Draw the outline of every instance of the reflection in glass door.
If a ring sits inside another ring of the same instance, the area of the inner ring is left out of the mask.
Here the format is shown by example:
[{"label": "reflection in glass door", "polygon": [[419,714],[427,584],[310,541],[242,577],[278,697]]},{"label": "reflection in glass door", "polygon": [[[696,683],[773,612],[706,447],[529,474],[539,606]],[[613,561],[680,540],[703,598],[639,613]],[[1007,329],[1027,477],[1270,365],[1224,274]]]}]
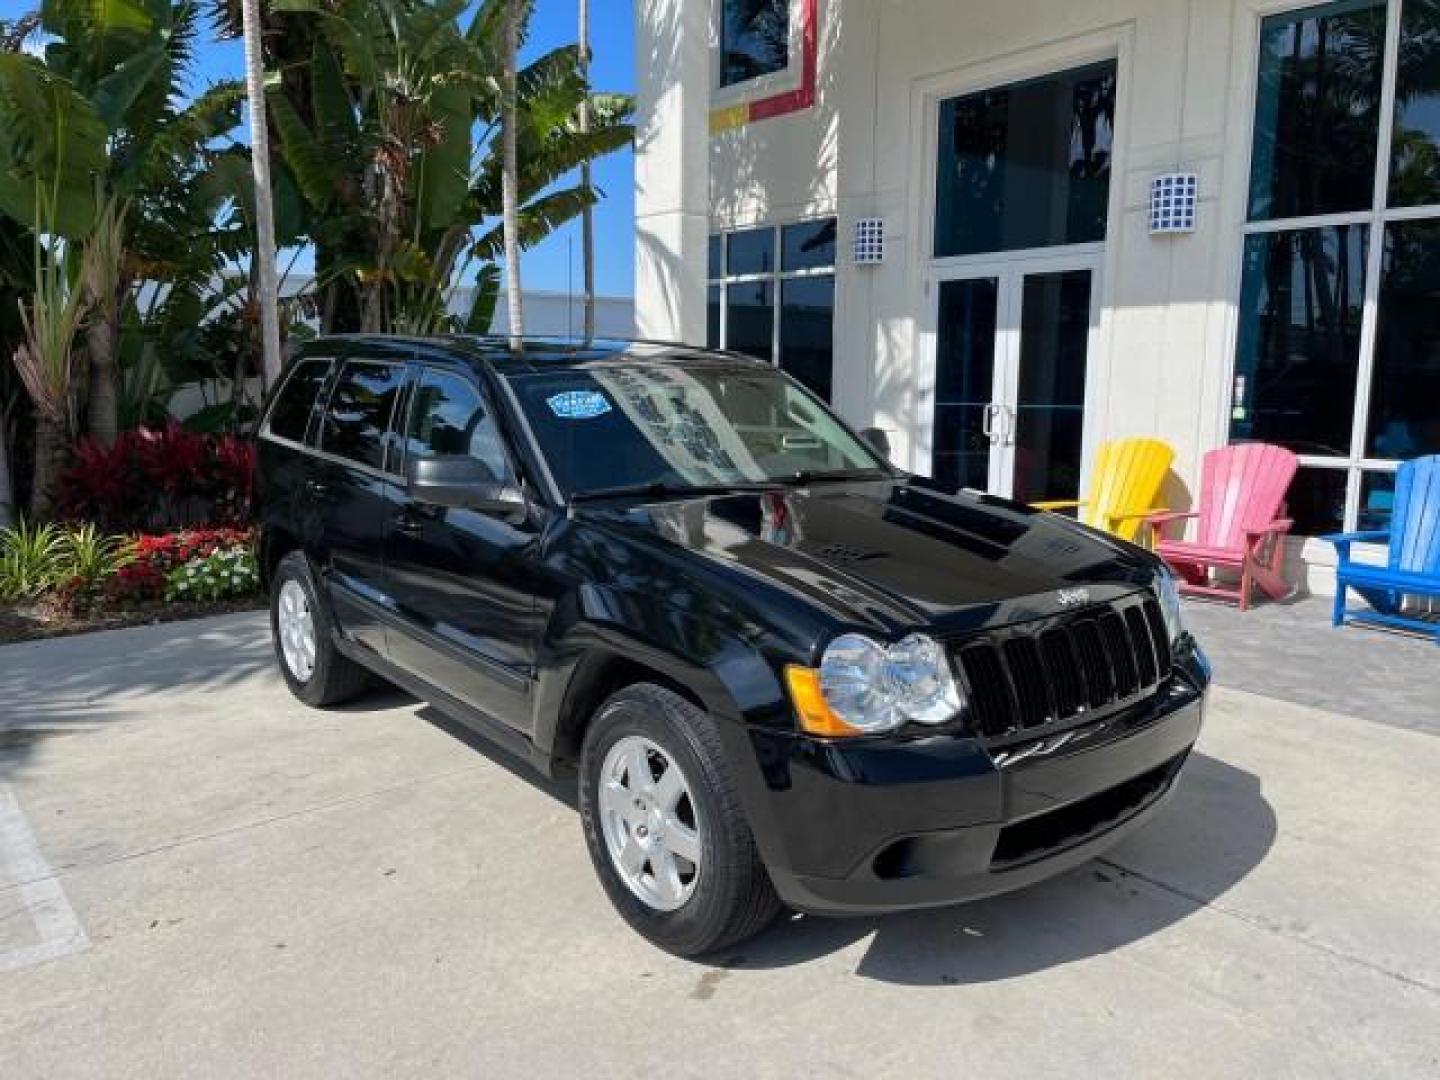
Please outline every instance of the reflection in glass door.
[{"label": "reflection in glass door", "polygon": [[996,401],[995,372],[999,291],[999,280],[993,277],[941,282],[939,289],[939,307],[936,335],[937,354],[932,475],[948,488],[989,489]]},{"label": "reflection in glass door", "polygon": [[1092,275],[1088,269],[1063,272],[1032,274],[1022,279],[1017,395],[1006,434],[1014,458],[1012,496],[1023,503],[1080,497],[1088,344],[1091,325]]},{"label": "reflection in glass door", "polygon": [[1028,502],[1077,498],[1082,487],[1089,348],[1096,319],[1093,265],[1015,260],[986,276],[954,278],[938,282],[934,328],[935,390],[931,450],[931,476],[949,488],[967,487]]}]

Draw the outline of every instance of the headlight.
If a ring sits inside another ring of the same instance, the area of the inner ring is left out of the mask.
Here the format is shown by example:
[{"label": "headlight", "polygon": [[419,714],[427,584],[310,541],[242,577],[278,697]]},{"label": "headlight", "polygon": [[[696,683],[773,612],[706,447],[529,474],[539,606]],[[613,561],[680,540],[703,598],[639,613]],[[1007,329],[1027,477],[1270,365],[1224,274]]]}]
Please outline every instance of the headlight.
[{"label": "headlight", "polygon": [[960,710],[959,692],[942,648],[928,636],[914,635],[888,647],[860,634],[848,634],[838,638],[826,649],[819,669],[792,667],[786,673],[791,695],[804,728],[813,734],[834,735],[880,734],[896,730],[910,722],[937,725],[947,722]]},{"label": "headlight", "polygon": [[1184,635],[1185,629],[1181,599],[1176,578],[1169,569],[1162,569],[1156,579],[1155,586],[1160,607],[1171,645],[1173,645]]}]

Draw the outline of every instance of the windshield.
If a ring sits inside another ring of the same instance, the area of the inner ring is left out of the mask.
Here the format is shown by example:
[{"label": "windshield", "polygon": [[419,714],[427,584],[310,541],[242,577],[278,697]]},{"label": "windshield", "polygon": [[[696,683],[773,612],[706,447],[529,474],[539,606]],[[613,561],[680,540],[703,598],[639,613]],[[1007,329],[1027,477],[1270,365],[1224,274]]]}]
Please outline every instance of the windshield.
[{"label": "windshield", "polygon": [[750,366],[656,364],[597,368],[511,376],[510,380],[558,485],[568,498],[628,492],[701,490],[889,474],[888,467],[812,396],[778,371]]}]

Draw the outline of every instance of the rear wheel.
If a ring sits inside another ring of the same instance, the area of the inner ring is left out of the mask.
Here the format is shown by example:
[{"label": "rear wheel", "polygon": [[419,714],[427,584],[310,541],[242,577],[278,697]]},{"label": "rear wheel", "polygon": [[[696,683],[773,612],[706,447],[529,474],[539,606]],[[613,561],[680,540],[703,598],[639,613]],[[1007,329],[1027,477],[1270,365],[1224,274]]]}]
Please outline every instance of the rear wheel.
[{"label": "rear wheel", "polygon": [[308,560],[301,552],[291,552],[280,561],[273,577],[270,608],[273,641],[280,669],[292,693],[303,702],[316,707],[337,704],[354,697],[368,686],[369,678],[365,670],[338,652],[333,642],[333,626],[328,612],[320,601]]},{"label": "rear wheel", "polygon": [[617,692],[601,708],[587,731],[582,758],[580,791],[582,820],[592,860],[612,903],[631,926],[660,947],[679,955],[696,956],[732,946],[764,929],[781,909],[740,806],[713,717],[671,691],[642,683]]}]

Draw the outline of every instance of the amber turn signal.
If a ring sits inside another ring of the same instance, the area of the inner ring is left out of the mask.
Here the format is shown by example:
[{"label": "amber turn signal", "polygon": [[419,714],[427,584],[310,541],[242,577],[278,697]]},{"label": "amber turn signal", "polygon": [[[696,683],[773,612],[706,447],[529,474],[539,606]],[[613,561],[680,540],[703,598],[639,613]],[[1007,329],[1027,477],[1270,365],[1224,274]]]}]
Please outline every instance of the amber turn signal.
[{"label": "amber turn signal", "polygon": [[850,737],[866,734],[862,730],[848,723],[835,714],[826,701],[821,684],[820,672],[815,669],[792,665],[786,667],[785,672],[787,687],[803,730],[809,734],[828,737]]}]

